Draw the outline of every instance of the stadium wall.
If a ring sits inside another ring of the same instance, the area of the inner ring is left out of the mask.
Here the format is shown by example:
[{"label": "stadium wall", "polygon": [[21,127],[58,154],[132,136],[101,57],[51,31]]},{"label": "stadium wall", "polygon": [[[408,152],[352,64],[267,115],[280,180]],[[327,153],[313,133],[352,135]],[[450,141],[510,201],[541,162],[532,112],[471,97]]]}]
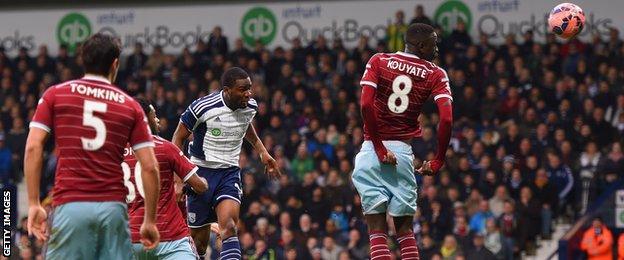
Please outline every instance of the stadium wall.
[{"label": "stadium wall", "polygon": [[[396,10],[404,10],[408,22],[413,15],[414,8],[418,3],[424,6],[426,14],[449,33],[458,20],[466,21],[470,32],[475,38],[481,30],[487,34],[494,43],[503,41],[506,34],[523,32],[530,29],[535,32],[536,40],[542,39],[546,31],[546,20],[548,13],[557,2],[538,0],[452,0],[444,1],[422,0],[389,0],[385,1],[349,1],[220,3],[173,5],[146,5],[102,6],[91,8],[75,8],[64,6],[60,8],[0,10],[0,44],[10,55],[14,55],[21,46],[34,51],[40,44],[46,44],[54,55],[60,43],[68,44],[71,48],[91,34],[101,31],[117,34],[122,39],[124,47],[130,47],[136,42],[143,42],[148,52],[153,45],[163,45],[167,52],[178,53],[186,46],[192,46],[200,39],[206,40],[215,25],[222,26],[225,35],[238,35],[251,46],[257,38],[270,47],[286,46],[298,36],[305,44],[320,34],[330,40],[338,35],[347,47],[354,47],[362,35],[370,36],[373,41],[385,39],[385,27],[393,21]],[[587,38],[596,33],[606,36],[611,25],[624,30],[624,17],[620,12],[624,7],[624,1],[594,0],[578,0],[578,4],[586,11],[587,25],[580,37]],[[133,48],[126,48],[127,53]]]}]

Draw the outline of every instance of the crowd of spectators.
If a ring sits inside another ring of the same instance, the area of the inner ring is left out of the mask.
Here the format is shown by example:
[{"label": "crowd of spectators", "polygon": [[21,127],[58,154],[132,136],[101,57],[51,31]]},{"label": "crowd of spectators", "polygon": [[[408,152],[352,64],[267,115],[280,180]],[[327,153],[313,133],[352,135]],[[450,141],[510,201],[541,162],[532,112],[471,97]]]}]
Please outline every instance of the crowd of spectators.
[{"label": "crowd of spectators", "polygon": [[[417,176],[419,183],[418,211],[413,221],[423,259],[511,259],[523,252],[534,253],[536,237],[550,238],[553,220],[573,218],[587,208],[589,201],[617,179],[624,168],[622,145],[624,134],[624,46],[616,28],[607,36],[594,35],[589,43],[575,39],[563,43],[550,34],[544,42],[533,41],[533,32],[506,36],[504,44],[490,44],[487,34],[471,39],[461,21],[451,33],[446,34],[438,27],[440,55],[436,62],[448,71],[454,98],[454,130],[445,168],[435,177]],[[340,39],[328,40],[320,36],[307,46],[295,38],[291,45],[269,49],[259,43],[249,48],[238,38],[232,44],[218,26],[208,40],[187,48],[177,55],[166,54],[158,45],[146,52],[139,42],[124,60],[116,84],[131,95],[144,96],[153,103],[161,120],[161,136],[170,139],[182,113],[194,99],[219,90],[220,73],[232,66],[242,67],[251,74],[253,95],[259,104],[255,125],[264,143],[283,169],[284,175],[276,181],[266,179],[257,155],[247,146],[241,155],[240,165],[243,170],[243,197],[239,235],[246,259],[367,259],[368,241],[359,198],[350,181],[354,158],[363,140],[358,100],[361,90],[359,83],[366,62],[374,53],[390,51],[387,43],[362,37],[355,48],[344,48]],[[28,125],[43,90],[56,83],[81,77],[80,60],[63,45],[53,58],[44,45],[36,51],[21,50],[12,58],[0,50],[0,175],[5,186],[21,182],[24,148]],[[424,135],[412,143],[417,163],[432,158],[436,145],[436,126],[438,119],[434,104],[426,104],[420,119]],[[47,146],[41,199],[49,200],[56,160],[54,144]],[[40,243],[27,237],[21,228],[18,244],[24,257],[40,255]],[[392,31],[400,33],[404,15],[398,11]],[[413,21],[432,22],[418,6]]]}]

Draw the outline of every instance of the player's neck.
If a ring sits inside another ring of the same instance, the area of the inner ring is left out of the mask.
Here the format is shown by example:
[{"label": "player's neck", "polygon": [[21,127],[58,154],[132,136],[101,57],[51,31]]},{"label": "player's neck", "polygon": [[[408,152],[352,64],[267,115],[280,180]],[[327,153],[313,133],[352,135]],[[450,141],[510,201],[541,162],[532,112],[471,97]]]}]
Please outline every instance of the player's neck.
[{"label": "player's neck", "polygon": [[111,84],[111,82],[110,77],[105,76],[96,74],[89,73],[85,73],[84,77],[82,78],[86,79],[100,81],[102,81],[106,83]]}]

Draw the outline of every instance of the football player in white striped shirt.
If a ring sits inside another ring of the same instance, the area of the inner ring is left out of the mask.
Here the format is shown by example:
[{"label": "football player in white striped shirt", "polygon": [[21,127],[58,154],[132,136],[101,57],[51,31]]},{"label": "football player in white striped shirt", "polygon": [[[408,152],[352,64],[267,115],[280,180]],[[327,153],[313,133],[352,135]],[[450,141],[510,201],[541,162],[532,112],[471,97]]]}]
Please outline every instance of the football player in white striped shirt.
[{"label": "football player in white striped shirt", "polygon": [[271,177],[275,178],[281,174],[277,164],[260,140],[251,122],[257,111],[257,102],[251,98],[251,81],[247,73],[242,68],[234,67],[224,72],[221,79],[222,91],[195,100],[182,115],[173,137],[173,143],[182,149],[184,143],[192,133],[194,138],[190,150],[191,161],[199,167],[198,174],[206,179],[211,188],[207,193],[197,194],[188,190],[188,223],[191,230],[191,234],[201,258],[205,253],[210,233],[210,223],[217,221],[222,241],[221,259],[241,259],[242,255],[237,235],[236,223],[238,222],[242,192],[240,170],[238,163],[243,140],[245,139],[252,144],[266,168],[265,172]]}]

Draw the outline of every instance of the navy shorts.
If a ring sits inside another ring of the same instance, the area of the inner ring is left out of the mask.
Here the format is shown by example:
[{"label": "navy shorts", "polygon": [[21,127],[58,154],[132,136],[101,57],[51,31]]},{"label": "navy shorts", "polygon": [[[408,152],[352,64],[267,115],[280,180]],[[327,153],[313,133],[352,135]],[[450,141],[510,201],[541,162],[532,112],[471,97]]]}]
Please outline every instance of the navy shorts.
[{"label": "navy shorts", "polygon": [[215,208],[220,201],[227,199],[236,200],[240,205],[242,193],[241,174],[239,167],[234,167],[219,169],[215,169],[199,167],[197,174],[207,180],[209,189],[205,193],[197,194],[188,188],[187,202],[188,214],[187,218],[189,227],[194,228],[202,227],[217,221]]}]

